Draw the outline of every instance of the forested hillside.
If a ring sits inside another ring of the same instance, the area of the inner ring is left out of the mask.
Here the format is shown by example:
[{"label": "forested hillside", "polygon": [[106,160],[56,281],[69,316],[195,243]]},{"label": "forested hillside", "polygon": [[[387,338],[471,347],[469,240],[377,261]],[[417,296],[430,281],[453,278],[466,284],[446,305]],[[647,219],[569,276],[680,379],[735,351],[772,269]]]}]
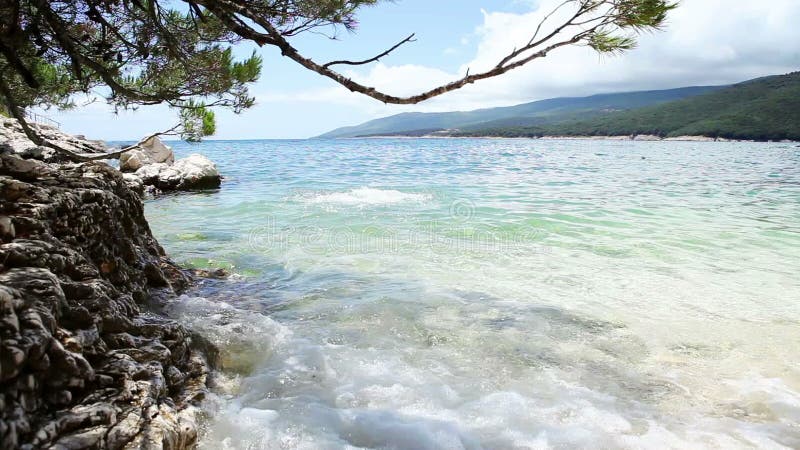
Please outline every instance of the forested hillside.
[{"label": "forested hillside", "polygon": [[340,128],[319,136],[321,138],[341,138],[383,135],[393,135],[416,136],[438,131],[451,130],[468,131],[481,129],[539,125],[586,118],[611,112],[627,110],[660,104],[719,90],[722,86],[701,86],[662,90],[593,95],[588,97],[558,98],[544,100],[508,107],[493,108],[462,112],[422,113],[405,113],[370,121],[356,126]]},{"label": "forested hillside", "polygon": [[556,123],[509,126],[489,126],[460,131],[452,134],[474,136],[506,136],[510,137],[533,136],[612,136],[650,134],[665,137],[690,136],[704,136],[734,139],[767,140],[800,140],[800,71],[790,74],[756,79],[731,86],[727,88],[697,96],[654,106],[612,113],[585,119],[574,119]]}]

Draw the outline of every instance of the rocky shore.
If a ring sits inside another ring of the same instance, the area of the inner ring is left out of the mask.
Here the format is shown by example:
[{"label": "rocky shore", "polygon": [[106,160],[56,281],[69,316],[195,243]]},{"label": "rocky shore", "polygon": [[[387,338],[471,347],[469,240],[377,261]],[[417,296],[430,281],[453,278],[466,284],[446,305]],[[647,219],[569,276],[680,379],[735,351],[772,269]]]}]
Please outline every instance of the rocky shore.
[{"label": "rocky shore", "polygon": [[[13,154],[26,159],[33,159],[51,162],[64,162],[63,158],[50,148],[38,145],[28,139],[19,123],[14,119],[5,118],[0,115],[0,153]],[[81,136],[73,136],[62,132],[56,128],[48,125],[30,124],[37,130],[41,137],[56,143],[63,148],[78,154],[103,153],[108,152],[108,147],[101,141],[91,140]]]},{"label": "rocky shore", "polygon": [[[25,157],[44,157],[45,149],[33,149],[24,142],[12,142],[0,136],[0,449],[154,448],[177,449],[193,448],[197,441],[199,404],[206,392],[206,382],[215,352],[180,324],[158,314],[158,305],[188,288],[192,275],[173,264],[152,235],[144,216],[141,197],[119,171],[103,163],[48,163]],[[70,137],[78,147],[93,142]]]}]

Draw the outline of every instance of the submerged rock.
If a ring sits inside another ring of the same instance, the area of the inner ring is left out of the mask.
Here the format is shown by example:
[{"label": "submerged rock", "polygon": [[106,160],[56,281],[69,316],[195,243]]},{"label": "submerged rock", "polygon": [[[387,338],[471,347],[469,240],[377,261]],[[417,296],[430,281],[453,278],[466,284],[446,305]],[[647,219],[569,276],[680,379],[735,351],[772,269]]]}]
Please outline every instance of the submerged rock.
[{"label": "submerged rock", "polygon": [[222,268],[217,268],[213,269],[193,269],[193,274],[197,277],[201,278],[216,279],[226,279],[231,275],[230,272]]},{"label": "submerged rock", "polygon": [[146,311],[154,298],[173,297],[190,283],[187,274],[171,262],[152,235],[146,221],[140,196],[130,188],[136,181],[103,163],[52,165],[4,153],[0,157],[0,395],[0,449],[69,448],[111,448],[184,449],[196,446],[198,401],[205,395],[208,364],[189,331],[177,322]]}]

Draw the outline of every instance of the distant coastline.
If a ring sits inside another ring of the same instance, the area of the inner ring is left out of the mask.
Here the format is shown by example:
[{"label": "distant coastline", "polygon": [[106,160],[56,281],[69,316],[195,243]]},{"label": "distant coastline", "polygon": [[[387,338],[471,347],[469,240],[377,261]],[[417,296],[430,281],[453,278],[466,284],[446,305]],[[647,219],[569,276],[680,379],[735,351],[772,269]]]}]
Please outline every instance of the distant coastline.
[{"label": "distant coastline", "polygon": [[798,144],[800,141],[790,140],[781,140],[777,141],[765,140],[735,139],[721,138],[717,138],[705,136],[685,136],[669,137],[663,138],[659,136],[651,135],[619,136],[534,136],[530,137],[520,136],[499,136],[485,135],[473,136],[438,134],[416,135],[406,135],[400,134],[394,135],[388,134],[386,135],[370,135],[340,138],[335,139],[493,139],[516,140],[551,140],[556,141],[561,140],[612,141],[628,141],[651,142],[665,141],[666,142],[744,142],[783,143]]},{"label": "distant coastline", "polygon": [[800,72],[751,80],[728,86],[687,87],[660,91],[645,91],[598,95],[588,97],[556,98],[512,106],[460,112],[418,113],[405,113],[369,121],[358,125],[339,128],[318,137],[337,138],[381,136],[438,137],[479,137],[624,140],[656,141],[661,140],[701,142],[712,141],[773,142],[800,141]]}]

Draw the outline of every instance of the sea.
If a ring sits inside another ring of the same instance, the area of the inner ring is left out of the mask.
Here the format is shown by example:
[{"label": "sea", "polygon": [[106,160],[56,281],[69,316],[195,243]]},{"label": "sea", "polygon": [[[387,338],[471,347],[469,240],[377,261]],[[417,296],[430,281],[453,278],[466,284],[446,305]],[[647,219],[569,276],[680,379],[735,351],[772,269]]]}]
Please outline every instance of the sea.
[{"label": "sea", "polygon": [[219,190],[163,196],[146,202],[146,214],[154,233],[173,260],[187,267],[228,270],[227,279],[207,279],[167,306],[166,311],[220,348],[220,368],[212,378],[213,392],[204,400],[201,449],[774,449],[800,448],[800,148],[792,143],[602,141],[514,139],[347,139],[317,140],[208,141],[200,144],[172,143],[178,157],[200,152],[215,161],[225,179]]}]

